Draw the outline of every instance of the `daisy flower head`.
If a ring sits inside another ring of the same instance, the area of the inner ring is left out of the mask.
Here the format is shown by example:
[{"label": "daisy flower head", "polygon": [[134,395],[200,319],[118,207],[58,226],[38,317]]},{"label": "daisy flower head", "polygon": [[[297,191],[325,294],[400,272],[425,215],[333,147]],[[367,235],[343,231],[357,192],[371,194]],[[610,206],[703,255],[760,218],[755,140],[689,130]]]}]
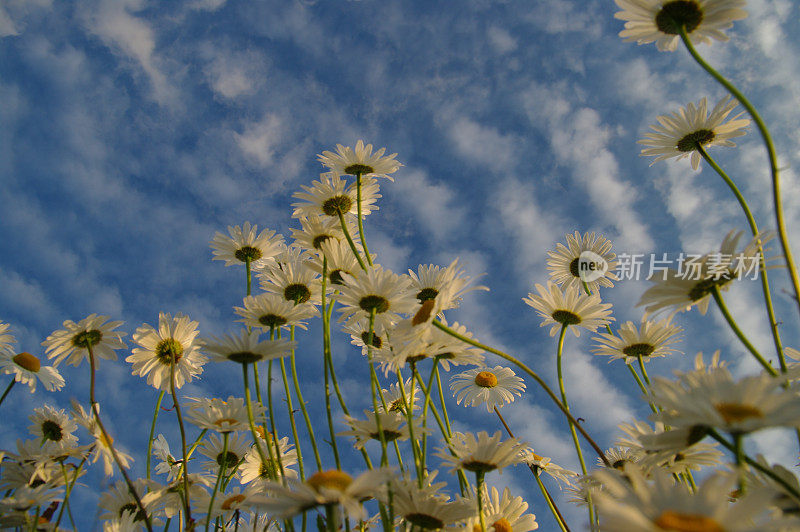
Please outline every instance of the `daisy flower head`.
[{"label": "daisy flower head", "polygon": [[636,41],[639,45],[654,42],[660,51],[675,51],[682,28],[684,29],[692,43],[703,43],[710,44],[712,39],[723,42],[728,40],[727,35],[721,31],[732,27],[733,21],[746,18],[748,14],[743,8],[746,0],[615,0],[617,6],[623,10],[615,13],[615,18],[626,21],[624,30],[618,35],[628,42]]},{"label": "daisy flower head", "polygon": [[574,486],[574,483],[579,477],[578,473],[562,467],[552,462],[551,458],[536,454],[532,448],[528,447],[524,447],[520,452],[520,458],[521,462],[534,469],[534,472],[538,475],[542,472],[546,473],[558,482],[559,486]]},{"label": "daisy flower head", "polygon": [[[363,449],[368,441],[373,440],[380,441],[382,433],[384,439],[387,443],[398,440],[407,440],[410,436],[410,431],[405,414],[398,411],[381,411],[376,413],[364,410],[365,419],[359,419],[345,415],[344,420],[351,430],[337,433],[342,436],[351,436],[355,440],[354,447],[358,449]],[[420,437],[424,432],[428,434],[429,430],[422,427],[422,418],[413,416],[413,428],[415,437]],[[381,431],[379,431],[376,417],[380,418]]]},{"label": "daisy flower head", "polygon": [[419,265],[417,272],[409,269],[409,275],[412,282],[412,288],[416,293],[416,299],[421,303],[434,299],[442,292],[447,292],[446,300],[439,303],[439,311],[458,307],[465,293],[475,290],[489,290],[486,286],[473,286],[474,278],[467,275],[465,271],[458,263],[457,257],[447,267],[443,267],[431,264],[427,265]]},{"label": "daisy flower head", "polygon": [[467,498],[458,498],[451,500],[449,495],[438,491],[445,483],[430,484],[433,474],[424,480],[425,484],[420,488],[415,480],[406,479],[394,481],[392,487],[392,503],[395,514],[414,527],[423,530],[438,530],[452,527],[470,519],[478,513],[474,501]]},{"label": "daisy flower head", "polygon": [[497,366],[493,368],[484,367],[474,368],[455,375],[451,379],[450,388],[454,395],[458,404],[464,403],[464,406],[476,406],[482,404],[486,405],[487,411],[491,412],[496,407],[501,407],[514,401],[516,396],[521,396],[526,387],[524,381],[509,368]]},{"label": "daisy flower head", "polygon": [[[335,289],[339,285],[343,284],[342,274],[355,275],[361,269],[358,259],[346,241],[328,240],[321,244],[321,256],[310,263],[310,267],[315,270],[318,274],[322,275],[323,271],[323,257],[327,263],[327,278],[326,282],[329,290]],[[370,254],[371,259],[375,262],[376,254]]]},{"label": "daisy flower head", "polygon": [[[529,506],[521,496],[513,497],[509,488],[505,488],[501,496],[496,487],[492,486],[487,492],[481,494],[484,498],[483,510],[486,532],[501,532],[514,531],[524,532],[539,529],[534,514],[525,513]],[[480,518],[474,517],[466,523],[465,530],[480,530]]]},{"label": "daisy flower head", "polygon": [[10,332],[10,325],[6,323],[0,322],[0,348],[9,347],[16,342],[15,338]]},{"label": "daisy flower head", "polygon": [[[611,252],[612,242],[604,237],[597,235],[593,232],[581,234],[576,230],[575,233],[566,235],[567,244],[557,243],[555,251],[548,251],[547,269],[549,270],[551,280],[561,286],[564,291],[573,289],[583,293],[585,282],[590,292],[595,294],[600,286],[613,287],[613,281],[620,280],[614,272],[617,267],[616,255]],[[590,264],[598,267],[589,271],[583,267]]]},{"label": "daisy flower head", "polygon": [[65,380],[54,366],[42,366],[39,358],[28,352],[15,353],[8,345],[0,345],[0,373],[14,375],[15,381],[29,386],[31,394],[35,391],[37,380],[41,381],[47,391],[56,391],[62,389],[65,384]]},{"label": "daisy flower head", "polygon": [[127,348],[126,344],[120,339],[127,333],[113,330],[121,325],[122,321],[106,322],[110,317],[92,314],[77,323],[70,320],[65,321],[63,325],[64,329],[55,331],[42,343],[49,359],[54,359],[53,365],[57,367],[63,360],[77,367],[84,358],[88,357],[88,350],[91,349],[93,355],[104,359],[113,360],[118,359],[114,350]]},{"label": "daisy flower head", "polygon": [[152,447],[154,456],[161,461],[155,467],[156,474],[167,474],[167,482],[171,482],[179,477],[182,469],[182,462],[173,457],[170,451],[169,445],[163,434],[159,434],[153,441]]},{"label": "daisy flower head", "polygon": [[[303,201],[292,204],[294,218],[306,218],[316,216],[321,216],[338,218],[341,213],[347,219],[348,215],[357,216],[358,212],[358,193],[355,183],[349,184],[337,174],[329,173],[320,174],[320,179],[312,182],[312,186],[300,185],[305,192],[294,193],[293,197]],[[365,216],[378,209],[377,200],[382,197],[379,193],[378,181],[370,177],[363,177],[361,191],[361,214]]]},{"label": "daisy flower head", "polygon": [[413,406],[412,410],[415,411],[421,407],[417,397],[420,387],[415,385],[414,378],[410,376],[405,382],[402,389],[398,383],[391,384],[389,390],[382,389],[382,395],[386,404],[385,410],[382,404],[378,404],[378,410],[382,412],[398,412],[404,414],[406,413],[406,405]]},{"label": "daisy flower head", "polygon": [[[297,464],[297,451],[288,443],[289,439],[285,437],[278,440],[279,456],[274,460],[267,458],[267,462],[263,462],[260,455],[254,445],[248,450],[240,467],[240,484],[246,484],[254,490],[262,491],[271,478],[276,478],[280,476],[282,466],[284,476],[288,479],[298,479],[298,473],[290,467]],[[268,444],[273,447],[273,442]]]},{"label": "daisy flower head", "polygon": [[264,340],[259,341],[260,334],[257,330],[251,331],[242,328],[239,335],[227,334],[219,338],[213,336],[207,339],[202,339],[201,344],[214,362],[229,361],[244,364],[254,363],[259,361],[280,358],[290,355],[296,346],[296,342],[283,339]]},{"label": "daisy flower head", "polygon": [[[294,240],[294,244],[305,250],[312,252],[319,252],[323,242],[330,240],[336,241],[345,240],[344,232],[342,230],[338,217],[323,216],[318,214],[310,216],[306,218],[300,218],[301,229],[291,229]],[[348,231],[352,234],[354,232],[352,227],[348,227]],[[349,226],[351,222],[346,222]]]},{"label": "daisy flower head", "polygon": [[271,259],[285,248],[284,237],[272,230],[265,229],[258,233],[258,226],[246,222],[241,226],[228,226],[229,237],[218,231],[210,243],[214,256],[212,260],[224,260],[226,266],[248,263],[255,268],[266,265]]},{"label": "daisy flower head", "polygon": [[527,298],[523,298],[524,302],[535,309],[544,320],[541,325],[543,327],[551,325],[550,335],[554,337],[561,327],[572,326],[571,330],[576,337],[580,336],[579,326],[595,333],[598,327],[608,324],[615,319],[611,316],[611,304],[602,303],[599,295],[595,293],[587,295],[575,290],[564,291],[550,280],[546,288],[539,284],[534,285],[539,294],[529,293]]},{"label": "daisy flower head", "polygon": [[221,517],[221,522],[226,523],[230,523],[234,517],[238,517],[241,514],[247,513],[251,510],[253,497],[257,496],[257,492],[247,489],[243,490],[239,487],[234,487],[228,491],[222,492],[222,490],[214,495],[213,503],[211,502],[212,493],[205,492],[198,500],[198,507],[208,511],[209,505],[213,504],[209,513],[205,517],[201,518],[201,522],[209,521],[210,526],[216,519]]},{"label": "daisy flower head", "polygon": [[[125,480],[118,480],[105,492],[100,497],[97,508],[104,510],[98,517],[104,520],[122,519],[128,513],[131,517],[132,530],[143,530],[145,516],[139,508]],[[133,485],[141,502],[148,491],[161,487],[157,482],[140,478],[133,480]],[[144,508],[151,520],[157,505],[153,499],[148,499],[147,504],[143,503]]]},{"label": "daisy flower head", "polygon": [[617,335],[613,334],[600,332],[598,336],[593,339],[600,343],[592,350],[596,355],[609,356],[609,362],[619,359],[623,359],[627,365],[640,358],[644,361],[677,353],[680,352],[671,346],[680,340],[681,327],[671,324],[669,318],[657,322],[642,320],[639,328],[631,321],[626,322],[619,327]]},{"label": "daisy flower head", "polygon": [[281,296],[286,300],[298,305],[303,304],[318,304],[321,300],[321,284],[317,272],[310,267],[311,261],[299,256],[298,259],[281,262],[278,266],[265,268],[257,272],[262,290]]},{"label": "daisy flower head", "polygon": [[691,103],[675,112],[657,117],[658,124],[650,126],[653,131],[645,134],[645,138],[637,142],[649,147],[642,150],[641,156],[656,156],[651,165],[661,160],[672,158],[682,159],[691,156],[691,165],[694,170],[698,169],[701,158],[700,147],[704,148],[715,145],[731,147],[736,147],[730,139],[745,135],[745,129],[750,123],[749,119],[739,118],[744,112],[737,114],[728,120],[729,115],[737,105],[737,101],[725,95],[708,114],[706,98],[701,99],[697,104]]},{"label": "daisy flower head", "polygon": [[691,470],[699,470],[704,466],[718,466],[721,462],[723,455],[718,449],[717,443],[694,442],[690,439],[692,435],[690,429],[678,429],[666,431],[663,424],[657,422],[653,429],[649,424],[642,422],[635,422],[631,424],[621,424],[620,428],[630,437],[620,439],[617,443],[623,448],[627,448],[638,456],[637,462],[644,470],[649,471],[655,468],[661,468],[675,474],[685,473]]},{"label": "daisy flower head", "polygon": [[[214,398],[186,398],[193,402],[187,415],[189,421],[202,429],[214,430],[221,433],[250,430],[249,419],[245,402],[243,398],[230,396],[225,400]],[[259,423],[267,409],[255,402],[252,406],[254,419]]]},{"label": "daisy flower head", "polygon": [[342,274],[344,284],[339,289],[339,294],[335,297],[341,306],[340,310],[342,314],[339,321],[352,320],[358,320],[374,314],[375,329],[384,328],[389,330],[399,319],[401,314],[410,312],[415,306],[414,296],[409,289],[410,282],[407,277],[400,276],[388,270],[384,270],[381,265],[376,265],[364,271],[360,271],[355,275]]},{"label": "daisy flower head", "polygon": [[306,330],[305,320],[320,315],[315,306],[308,304],[297,304],[275,293],[266,292],[255,296],[246,296],[243,301],[244,307],[234,307],[234,312],[245,319],[241,320],[246,326],[266,330],[281,328],[287,328],[295,326]]},{"label": "daisy flower head", "polygon": [[147,323],[138,327],[132,338],[140,346],[133,349],[132,354],[126,358],[126,362],[132,363],[132,375],[147,376],[147,383],[157,389],[170,390],[172,372],[174,366],[174,384],[177,389],[201,374],[207,359],[201,352],[199,342],[196,342],[198,322],[190,320],[188,316],[179,313],[174,317],[168,313],[159,313],[159,320],[157,329]]},{"label": "daisy flower head", "polygon": [[326,151],[318,155],[318,159],[323,165],[337,174],[343,174],[380,177],[384,177],[394,181],[388,174],[394,173],[402,164],[395,160],[396,153],[384,157],[386,149],[382,148],[373,153],[373,148],[371,144],[364,145],[363,140],[358,140],[354,149],[337,143],[336,152]]},{"label": "daisy flower head", "polygon": [[484,474],[491,471],[500,470],[506,466],[516,464],[522,461],[519,451],[527,445],[512,437],[502,442],[500,430],[490,437],[486,431],[480,431],[477,436],[467,433],[454,432],[450,442],[450,450],[441,447],[436,455],[443,459],[450,467],[453,473],[460,468],[478,474]]},{"label": "daisy flower head", "polygon": [[28,417],[32,424],[28,428],[31,434],[38,438],[45,452],[58,452],[64,448],[71,448],[77,446],[78,440],[73,433],[77,428],[77,423],[63,410],[58,410],[49,405],[45,405],[40,408],[35,408],[33,414]]},{"label": "daisy flower head", "polygon": [[245,458],[245,456],[250,448],[250,442],[249,438],[245,438],[236,433],[228,434],[227,449],[223,454],[224,442],[224,437],[219,434],[211,434],[208,438],[203,440],[199,449],[199,453],[211,459],[202,463],[203,468],[215,475],[219,472],[220,468],[224,465],[226,475],[230,476],[236,471]]}]

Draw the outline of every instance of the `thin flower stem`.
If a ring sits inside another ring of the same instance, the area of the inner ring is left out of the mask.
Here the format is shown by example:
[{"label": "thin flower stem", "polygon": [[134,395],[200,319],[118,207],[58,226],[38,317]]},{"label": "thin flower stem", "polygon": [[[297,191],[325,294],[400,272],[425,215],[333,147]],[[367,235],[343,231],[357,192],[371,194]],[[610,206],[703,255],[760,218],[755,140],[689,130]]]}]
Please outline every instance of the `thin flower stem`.
[{"label": "thin flower stem", "polygon": [[744,495],[746,490],[746,476],[743,468],[744,462],[743,433],[736,433],[732,435],[733,437],[735,462],[738,473],[738,479],[739,495]]},{"label": "thin flower stem", "polygon": [[607,458],[599,446],[575,419],[541,377],[526,365],[512,356],[460,334],[446,326],[437,320],[433,320],[432,324],[443,331],[469,344],[494,354],[516,365],[536,381],[561,411],[576,427],[606,466],[611,467],[611,465]]},{"label": "thin flower stem", "polygon": [[755,122],[764,142],[768,155],[772,181],[773,199],[778,235],[787,265],[794,290],[794,299],[800,310],[800,278],[796,269],[789,242],[783,212],[781,196],[779,170],[774,145],[769,132],[764,122],[755,108],[745,96],[729,81],[720,74],[703,59],[698,53],[691,42],[684,26],[680,26],[680,35],[685,46],[697,63],[736,98],[748,112]]},{"label": "thin flower stem", "polygon": [[485,517],[483,511],[483,493],[484,479],[485,473],[481,471],[475,473],[476,477],[476,496],[480,527],[481,532],[486,532]]},{"label": "thin flower stem", "polygon": [[727,308],[721,295],[718,286],[714,285],[711,289],[711,293],[725,319],[735,334],[766,371],[773,376],[777,376],[778,372],[764,358],[746,337],[738,326]]},{"label": "thin flower stem", "polygon": [[[76,468],[72,480],[70,482],[66,469],[63,462],[60,462],[63,475],[65,479],[65,495],[63,500],[53,529],[57,531],[63,515],[65,508],[68,508],[69,500],[71,493],[73,487],[87,458],[84,456],[79,464]],[[71,521],[71,512],[68,511]],[[73,529],[75,529],[74,522],[73,524]]]},{"label": "thin flower stem", "polygon": [[640,367],[642,375],[646,384],[650,387],[651,383],[649,377],[647,373],[642,354],[638,352],[637,357],[638,363]]},{"label": "thin flower stem", "polygon": [[[785,373],[787,369],[783,348],[778,329],[778,325],[773,306],[767,273],[764,251],[760,240],[757,240],[758,250],[760,254],[759,269],[761,284],[773,339],[780,363],[781,372]],[[707,152],[701,144],[697,142],[696,149],[706,161],[722,178],[731,190],[742,208],[747,219],[753,236],[758,237],[759,231],[754,217],[745,199],[733,181]]]},{"label": "thin flower stem", "polygon": [[[285,473],[280,454],[279,440],[275,422],[275,416],[273,411],[272,392],[272,370],[273,360],[268,361],[268,379],[267,388],[271,435],[271,440],[273,444],[277,462],[272,463],[278,463],[282,482],[286,483]],[[296,448],[298,460],[298,468],[302,479],[304,479],[304,471],[300,447]],[[267,440],[267,445],[269,448],[269,440]]]},{"label": "thin flower stem", "polygon": [[162,401],[165,394],[165,390],[160,390],[154,411],[148,441],[146,463],[146,479],[150,481],[151,473],[151,462],[153,438],[155,431],[156,424],[159,414]]},{"label": "thin flower stem", "polygon": [[[427,420],[428,408],[431,401],[431,393],[436,369],[438,365],[438,357],[434,357],[431,369],[430,378],[429,376],[427,387],[421,387],[424,393],[424,397],[422,407],[422,414],[424,426],[427,427]],[[424,460],[427,454],[427,441],[428,443],[427,433],[423,433],[422,438],[422,455]],[[412,371],[415,375],[417,371],[415,364],[412,368]]]},{"label": "thin flower stem", "polygon": [[227,457],[229,433],[225,432],[223,435],[222,463],[219,464],[219,469],[216,481],[209,502],[206,520],[205,532],[208,532],[213,508],[213,504],[220,485],[221,480],[223,477],[227,461]]},{"label": "thin flower stem", "polygon": [[8,386],[0,398],[0,404],[1,406],[3,402],[16,382],[15,378],[12,377],[12,379]]},{"label": "thin flower stem", "polygon": [[[557,374],[560,393],[562,402],[565,408],[569,411],[569,405],[567,399],[564,383],[562,369],[562,358],[564,341],[568,326],[567,324],[562,324],[561,330],[559,336],[557,346]],[[577,433],[575,429],[575,424],[570,420],[569,425],[570,431],[575,449],[580,463],[582,473],[585,477],[587,474],[587,470]],[[594,514],[594,508],[590,497],[587,493],[587,499],[589,515],[589,520],[590,524],[595,523]]]},{"label": "thin flower stem", "polygon": [[249,296],[251,295],[251,260],[249,256],[245,258],[246,274],[246,295]]},{"label": "thin flower stem", "polygon": [[363,228],[362,207],[362,173],[356,173],[357,195],[357,207],[358,225],[359,235],[361,243],[367,263],[371,266],[373,265],[367,245]]},{"label": "thin flower stem", "polygon": [[328,362],[331,356],[330,335],[330,323],[327,306],[327,281],[328,275],[327,258],[323,253],[323,263],[321,283],[321,300],[323,327],[323,359],[325,402],[326,414],[330,438],[330,444],[332,448],[337,469],[341,469],[341,464],[333,421],[332,410],[331,406],[330,373]]},{"label": "thin flower stem", "polygon": [[360,255],[350,234],[345,221],[343,213],[339,209],[338,215],[340,222],[341,227],[344,234],[348,243],[356,258],[362,270],[366,271],[366,267]]},{"label": "thin flower stem", "polygon": [[96,367],[95,360],[91,344],[87,344],[86,347],[90,364],[90,403],[93,415],[104,441],[101,444],[107,445],[113,459],[120,471],[125,481],[129,491],[134,499],[137,506],[144,516],[145,524],[148,532],[152,532],[152,525],[150,519],[140,498],[116,451],[113,446],[112,441],[100,418],[98,405],[95,399],[95,381]]},{"label": "thin flower stem", "polygon": [[[640,389],[645,396],[649,395],[649,392],[636,371],[631,364],[625,364],[636,381]],[[648,404],[653,413],[657,413],[658,411],[657,407],[650,401],[648,401]]]},{"label": "thin flower stem", "polygon": [[294,417],[294,412],[285,364],[283,358],[280,358],[279,362],[280,364],[282,379],[284,387],[287,407],[293,439],[298,453],[298,463],[301,481],[305,481],[304,469],[300,451],[300,442],[295,420]]},{"label": "thin flower stem", "polygon": [[375,309],[371,308],[369,316],[367,347],[367,353],[370,372],[371,386],[370,386],[372,402],[375,415],[376,425],[381,446],[381,466],[384,467],[388,466],[388,458],[386,441],[380,418],[377,401],[376,388],[380,389],[380,385],[374,368],[372,354],[372,349],[374,330]]},{"label": "thin flower stem", "polygon": [[452,429],[446,407],[445,396],[444,396],[442,384],[439,372],[438,366],[434,368],[434,373],[436,380],[442,413],[444,420],[446,428],[446,435],[449,439],[452,435]]},{"label": "thin flower stem", "polygon": [[[300,387],[296,366],[294,348],[290,355],[290,366],[294,389],[297,396],[300,409],[305,421],[317,468],[319,471],[323,468],[313,428],[303,396]],[[294,341],[295,337],[295,327],[293,324],[290,329],[290,340]],[[288,398],[288,389],[287,396]]]},{"label": "thin flower stem", "polygon": [[[399,367],[397,373],[398,384],[403,403],[404,411],[406,417],[409,430],[409,438],[412,450],[412,454],[417,474],[419,487],[422,488],[424,475],[423,471],[422,454],[414,433],[413,422],[414,418],[413,413],[413,379],[412,386],[411,404],[406,399],[406,393],[404,383],[404,379]],[[384,411],[389,411],[385,409]]]},{"label": "thin flower stem", "polygon": [[[259,404],[262,408],[265,406],[262,397],[259,372],[258,367],[258,362],[253,362],[253,370],[256,398]],[[271,409],[272,409],[271,400],[271,373],[268,377],[268,408],[270,412],[270,416],[272,416]],[[266,418],[262,424],[265,432],[268,431]],[[271,329],[270,334],[270,340],[274,339],[274,330]]]},{"label": "thin flower stem", "polygon": [[175,367],[177,363],[176,355],[173,349],[170,349],[171,358],[170,371],[170,392],[172,397],[181,436],[181,444],[183,460],[182,469],[182,473],[184,489],[184,498],[186,517],[186,529],[194,529],[193,521],[191,514],[189,491],[188,470],[188,455],[187,451],[185,427],[183,422],[182,413],[175,389]]}]

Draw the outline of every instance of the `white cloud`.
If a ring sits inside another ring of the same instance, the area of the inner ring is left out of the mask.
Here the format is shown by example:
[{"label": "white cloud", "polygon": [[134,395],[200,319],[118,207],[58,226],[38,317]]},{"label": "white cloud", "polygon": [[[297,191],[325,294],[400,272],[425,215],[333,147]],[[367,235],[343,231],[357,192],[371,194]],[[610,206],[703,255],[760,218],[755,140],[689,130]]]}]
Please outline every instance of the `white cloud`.
[{"label": "white cloud", "polygon": [[253,162],[258,166],[265,167],[269,165],[273,162],[276,149],[282,137],[283,132],[281,119],[275,115],[268,114],[259,122],[247,124],[243,133],[233,133],[236,141],[243,153]]},{"label": "white cloud", "polygon": [[391,187],[391,196],[404,206],[407,212],[413,213],[413,218],[421,229],[421,233],[431,235],[434,241],[441,242],[446,240],[461,229],[465,218],[465,209],[455,205],[457,198],[455,191],[444,182],[433,182],[424,170],[404,168],[402,174]]},{"label": "white cloud", "polygon": [[205,53],[209,55],[209,62],[203,70],[212,89],[217,94],[228,99],[234,99],[241,96],[247,96],[255,94],[260,88],[266,76],[267,67],[266,60],[262,54],[254,50],[237,51],[221,49],[216,45],[205,48]]},{"label": "white cloud", "polygon": [[499,53],[503,54],[515,50],[517,47],[517,41],[508,31],[503,28],[495,26],[491,26],[487,31],[487,36],[489,40],[489,44]]},{"label": "white cloud", "polygon": [[448,127],[447,134],[457,151],[468,160],[484,164],[491,171],[502,171],[510,169],[513,165],[516,159],[515,153],[519,153],[521,148],[521,142],[509,134],[502,134],[494,127],[486,126],[465,117],[457,117]]}]

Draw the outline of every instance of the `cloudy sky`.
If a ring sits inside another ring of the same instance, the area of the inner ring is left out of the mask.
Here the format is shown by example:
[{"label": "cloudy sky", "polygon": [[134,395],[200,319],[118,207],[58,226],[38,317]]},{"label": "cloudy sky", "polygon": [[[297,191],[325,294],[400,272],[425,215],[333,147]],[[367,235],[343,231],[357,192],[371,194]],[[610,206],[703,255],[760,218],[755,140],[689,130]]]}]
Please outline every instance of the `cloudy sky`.
[{"label": "cloudy sky", "polygon": [[[569,231],[596,231],[613,240],[616,253],[701,253],[715,250],[729,229],[748,230],[731,193],[711,169],[692,170],[687,160],[649,164],[636,144],[656,118],[706,96],[713,104],[725,94],[681,49],[671,54],[620,40],[612,1],[466,2],[276,1],[2,0],[0,12],[0,320],[11,324],[21,349],[41,354],[40,342],[63,322],[97,312],[125,322],[125,331],[156,321],[159,311],[183,312],[201,323],[201,334],[218,334],[234,328],[232,305],[242,304],[243,270],[211,262],[209,243],[215,232],[248,221],[291,235],[291,195],[320,175],[317,153],[361,139],[394,153],[403,164],[394,183],[382,180],[380,210],[368,218],[367,238],[380,263],[400,273],[427,263],[447,265],[456,257],[492,291],[472,293],[452,316],[482,340],[515,354],[555,384],[554,342],[522,298],[547,279],[546,255]],[[789,228],[800,224],[800,189],[797,185],[800,108],[800,16],[791,0],[749,0],[749,17],[729,29],[730,42],[698,47],[702,54],[751,96],[773,132],[780,160]],[[567,340],[565,374],[573,408],[604,447],[614,443],[617,423],[649,413],[625,367],[591,356],[591,334]],[[138,455],[133,474],[142,475],[147,428],[156,396],[122,361],[103,363],[99,399],[121,446]],[[541,454],[577,470],[566,424],[531,382],[527,396],[505,410],[513,428]],[[682,356],[652,362],[656,375],[691,366],[693,355],[718,349],[740,375],[757,369],[730,332],[707,332],[724,324],[714,307],[703,317],[695,310],[676,319],[687,331]],[[762,228],[774,228],[765,151],[753,130],[735,148],[711,148],[746,195]],[[31,409],[45,401],[66,408],[70,396],[86,402],[87,368],[62,368],[68,383],[61,395],[16,388],[3,405],[0,448],[13,450],[17,437],[24,437]],[[758,346],[772,346],[756,282],[742,282],[726,294],[735,316]],[[237,369],[217,366],[181,391],[185,395],[241,395]],[[320,415],[319,337],[313,331],[300,337],[310,408]],[[771,276],[786,345],[800,347],[796,310],[790,304],[786,274],[777,269]],[[602,295],[614,304],[617,322],[641,319],[641,309],[632,308],[648,283],[625,280]],[[490,479],[527,497],[546,530],[552,525],[543,502],[522,470]],[[788,436],[777,431],[750,442],[751,450],[792,465],[797,455]],[[452,406],[458,427],[493,432],[501,427],[490,414]],[[337,368],[364,364],[341,334],[334,342]],[[345,389],[359,390],[356,377],[344,379]],[[161,429],[176,443],[177,431],[165,423]],[[368,406],[356,395],[351,410]]]}]

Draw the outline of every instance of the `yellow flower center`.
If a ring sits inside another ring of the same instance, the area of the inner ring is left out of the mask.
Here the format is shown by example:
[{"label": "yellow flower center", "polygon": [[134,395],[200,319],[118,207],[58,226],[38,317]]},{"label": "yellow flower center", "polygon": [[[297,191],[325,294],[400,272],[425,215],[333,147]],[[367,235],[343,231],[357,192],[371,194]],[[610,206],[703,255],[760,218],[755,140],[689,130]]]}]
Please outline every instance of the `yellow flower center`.
[{"label": "yellow flower center", "polygon": [[435,305],[435,299],[426,299],[422,304],[420,308],[415,315],[412,320],[412,325],[415,326],[425,323],[429,320],[432,312]]},{"label": "yellow flower center", "polygon": [[490,388],[495,387],[498,383],[497,377],[491,372],[487,371],[481,371],[476,375],[474,380],[475,384],[481,387]]},{"label": "yellow flower center", "polygon": [[257,426],[256,425],[255,430],[259,437],[266,440],[268,444],[272,444],[272,436],[269,432],[265,432],[264,427],[262,426]]},{"label": "yellow flower center", "polygon": [[327,488],[344,492],[352,482],[352,477],[346,473],[338,470],[330,470],[317,472],[306,480],[306,484],[319,493],[321,487]]},{"label": "yellow flower center", "polygon": [[[502,518],[488,526],[493,527],[495,532],[513,532],[513,528],[510,524],[507,519]],[[473,527],[473,532],[481,532],[480,524],[474,524]]]},{"label": "yellow flower center", "polygon": [[663,530],[682,532],[724,532],[724,529],[713,519],[704,515],[692,514],[685,514],[670,510],[665,510],[653,523]]},{"label": "yellow flower center", "polygon": [[224,500],[221,506],[222,510],[229,510],[233,508],[233,506],[238,504],[245,500],[245,494],[236,494]]},{"label": "yellow flower center", "polygon": [[217,420],[216,419],[213,423],[213,424],[219,427],[221,427],[225,425],[230,425],[239,423],[238,422],[238,420],[233,418],[222,418]]},{"label": "yellow flower center", "polygon": [[13,361],[19,366],[29,371],[36,373],[40,370],[41,364],[38,358],[32,354],[25,352],[23,352],[13,357]]},{"label": "yellow flower center", "polygon": [[717,411],[728,424],[740,422],[750,418],[762,418],[763,416],[762,412],[753,406],[736,403],[726,403],[725,402],[715,404],[714,406]]}]

